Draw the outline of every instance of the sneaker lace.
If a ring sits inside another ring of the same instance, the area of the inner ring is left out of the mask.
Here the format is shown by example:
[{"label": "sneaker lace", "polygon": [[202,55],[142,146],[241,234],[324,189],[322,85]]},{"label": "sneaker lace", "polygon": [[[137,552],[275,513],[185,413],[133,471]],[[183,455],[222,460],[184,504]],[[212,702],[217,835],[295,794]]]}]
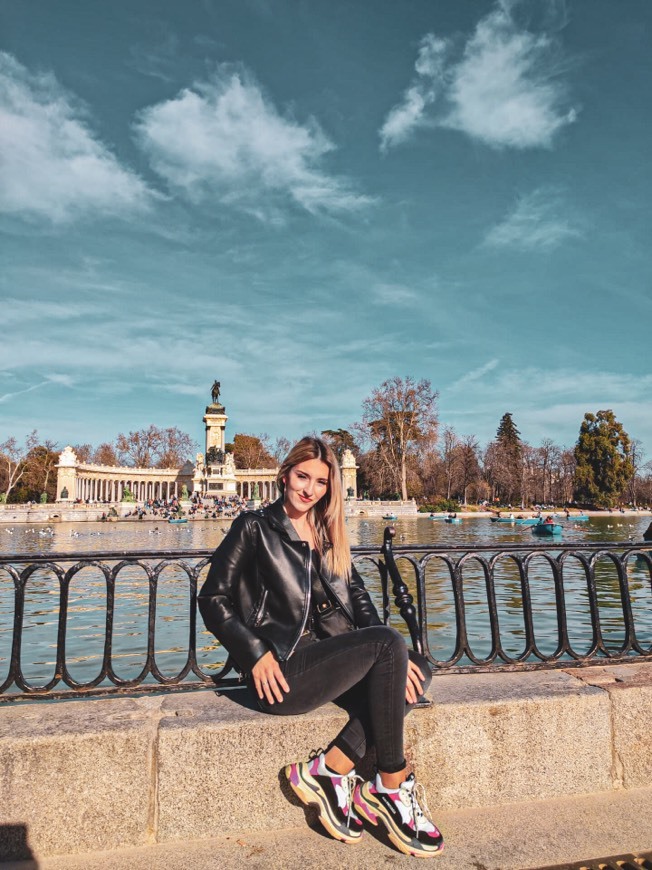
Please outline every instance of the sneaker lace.
[{"label": "sneaker lace", "polygon": [[415,782],[409,792],[410,805],[415,823],[416,830],[425,829],[427,823],[432,824],[430,813],[427,803],[425,789],[421,783]]},{"label": "sneaker lace", "polygon": [[342,776],[342,786],[345,792],[347,804],[347,825],[349,825],[352,817],[357,817],[354,808],[353,795],[356,784],[364,781],[362,777],[353,772],[349,774]]}]

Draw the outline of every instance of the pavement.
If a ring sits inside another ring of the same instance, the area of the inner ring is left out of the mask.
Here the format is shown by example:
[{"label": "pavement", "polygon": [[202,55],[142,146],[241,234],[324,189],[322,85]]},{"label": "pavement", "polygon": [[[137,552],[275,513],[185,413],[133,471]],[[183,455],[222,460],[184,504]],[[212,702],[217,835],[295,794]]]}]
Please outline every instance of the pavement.
[{"label": "pavement", "polygon": [[[652,787],[460,811],[432,812],[445,837],[445,850],[436,859],[437,870],[536,870],[619,855],[652,853]],[[171,842],[143,847],[74,855],[56,856],[2,864],[2,870],[242,870],[243,866],[268,870],[292,870],[296,868],[346,868],[350,870],[391,867],[395,868],[414,860],[395,851],[378,829],[368,829],[359,845],[347,846],[333,840],[323,832],[312,811],[297,807],[297,827],[273,832],[244,832],[198,841]],[[215,828],[219,829],[219,808],[215,806]]]}]

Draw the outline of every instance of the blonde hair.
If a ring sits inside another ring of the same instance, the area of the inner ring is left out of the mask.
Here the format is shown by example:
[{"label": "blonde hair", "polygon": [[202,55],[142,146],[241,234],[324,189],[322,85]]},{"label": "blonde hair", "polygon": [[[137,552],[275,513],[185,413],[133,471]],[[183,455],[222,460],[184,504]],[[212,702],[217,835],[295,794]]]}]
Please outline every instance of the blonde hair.
[{"label": "blonde hair", "polygon": [[324,462],[329,468],[328,490],[311,510],[309,518],[314,530],[317,548],[330,570],[348,580],[351,574],[351,556],[344,516],[344,505],[341,472],[336,456],[330,447],[319,438],[307,436],[300,440],[293,446],[281,465],[277,475],[277,487],[283,496],[285,492],[284,479],[293,467],[307,460],[318,459]]}]

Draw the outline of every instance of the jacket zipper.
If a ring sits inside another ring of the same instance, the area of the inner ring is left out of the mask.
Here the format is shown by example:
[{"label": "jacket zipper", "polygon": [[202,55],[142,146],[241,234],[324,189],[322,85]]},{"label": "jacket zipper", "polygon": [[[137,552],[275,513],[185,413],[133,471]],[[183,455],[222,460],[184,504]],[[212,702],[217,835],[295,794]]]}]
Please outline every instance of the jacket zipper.
[{"label": "jacket zipper", "polygon": [[253,627],[258,627],[262,621],[264,614],[264,609],[268,595],[268,589],[265,589],[263,595],[260,606],[257,613],[253,623]]},{"label": "jacket zipper", "polygon": [[299,633],[291,649],[287,655],[286,660],[290,658],[294,652],[303,633],[308,620],[311,589],[311,570],[312,562],[309,545],[304,542],[304,547],[308,547],[307,566],[307,593],[304,607],[305,613]]}]

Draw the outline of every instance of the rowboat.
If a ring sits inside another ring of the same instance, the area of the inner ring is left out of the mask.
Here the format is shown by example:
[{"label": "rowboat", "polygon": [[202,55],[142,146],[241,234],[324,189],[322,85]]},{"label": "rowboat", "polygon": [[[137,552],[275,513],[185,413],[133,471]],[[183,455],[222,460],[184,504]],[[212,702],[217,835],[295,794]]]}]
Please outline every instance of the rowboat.
[{"label": "rowboat", "polygon": [[578,515],[570,515],[564,518],[568,521],[576,522],[587,521],[589,520],[589,516],[585,514],[580,514]]},{"label": "rowboat", "polygon": [[168,521],[169,524],[184,524],[188,522],[188,518],[170,518]]},{"label": "rowboat", "polygon": [[397,515],[389,514],[388,515],[384,515],[381,517],[385,520],[389,520],[394,521],[392,520],[397,520]]},{"label": "rowboat", "polygon": [[540,522],[532,527],[532,533],[539,536],[548,536],[561,535],[563,530],[561,524]]},{"label": "rowboat", "polygon": [[446,523],[455,524],[460,524],[462,521],[462,519],[457,517],[445,517],[445,521]]},{"label": "rowboat", "polygon": [[441,520],[443,521],[448,519],[445,515],[438,515],[430,514],[428,519],[435,520]]}]

